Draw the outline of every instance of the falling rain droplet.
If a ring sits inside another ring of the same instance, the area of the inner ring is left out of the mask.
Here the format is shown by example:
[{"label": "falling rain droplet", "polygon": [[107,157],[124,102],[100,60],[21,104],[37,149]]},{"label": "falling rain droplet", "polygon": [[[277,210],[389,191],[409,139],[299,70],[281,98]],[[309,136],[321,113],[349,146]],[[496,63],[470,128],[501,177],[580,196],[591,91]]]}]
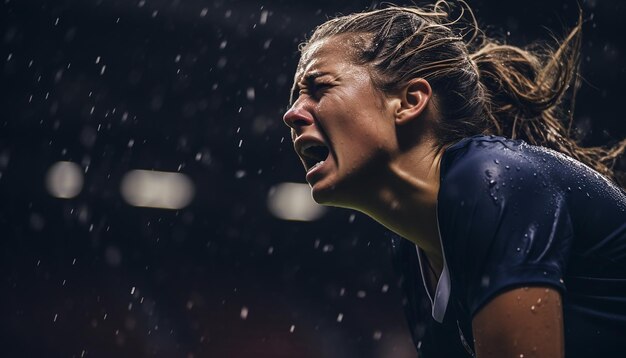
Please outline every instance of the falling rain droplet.
[{"label": "falling rain droplet", "polygon": [[240,313],[240,317],[242,320],[246,320],[248,316],[249,312],[248,308],[245,306],[244,305],[241,309]]},{"label": "falling rain droplet", "polygon": [[254,87],[248,87],[246,91],[246,98],[251,101],[253,101],[255,98],[255,91]]},{"label": "falling rain droplet", "polygon": [[269,13],[267,10],[263,10],[261,13],[259,21],[260,24],[263,25],[267,23],[267,20]]}]

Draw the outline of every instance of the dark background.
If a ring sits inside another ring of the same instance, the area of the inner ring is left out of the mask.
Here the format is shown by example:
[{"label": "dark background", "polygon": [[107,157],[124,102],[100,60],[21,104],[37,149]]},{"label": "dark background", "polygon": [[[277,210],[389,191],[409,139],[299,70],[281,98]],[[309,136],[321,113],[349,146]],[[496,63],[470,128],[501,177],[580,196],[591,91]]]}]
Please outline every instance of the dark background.
[{"label": "dark background", "polygon": [[[270,188],[282,182],[304,182],[304,172],[291,148],[288,132],[282,121],[297,60],[297,46],[314,26],[336,14],[363,10],[378,3],[369,1],[319,1],[303,3],[284,1],[115,0],[49,1],[2,0],[0,146],[0,357],[416,357],[402,312],[402,296],[393,273],[385,230],[361,214],[335,208],[315,222],[282,221],[268,212],[266,202]],[[623,109],[626,79],[624,59],[625,5],[619,0],[580,1],[585,16],[582,73],[585,80],[578,96],[575,115],[577,134],[585,144],[599,144],[626,136]],[[576,1],[470,1],[481,24],[489,33],[520,45],[561,35],[577,21]],[[125,202],[119,191],[122,176],[133,168],[186,173],[197,189],[192,203],[180,210],[133,207]],[[82,192],[73,199],[51,197],[44,184],[47,170],[57,161],[73,161],[86,170]]]}]

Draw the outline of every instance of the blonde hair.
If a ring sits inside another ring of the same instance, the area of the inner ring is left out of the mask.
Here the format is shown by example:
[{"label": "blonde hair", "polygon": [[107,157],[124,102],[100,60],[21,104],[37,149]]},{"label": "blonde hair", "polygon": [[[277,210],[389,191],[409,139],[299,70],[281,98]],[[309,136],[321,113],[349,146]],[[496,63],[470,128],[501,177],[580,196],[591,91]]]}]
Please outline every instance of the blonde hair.
[{"label": "blonde hair", "polygon": [[[481,31],[469,6],[460,0],[460,16],[451,19],[453,7],[449,2],[441,0],[426,8],[389,6],[384,8],[333,18],[317,27],[308,41],[301,45],[300,51],[304,54],[311,43],[337,35],[352,34],[363,38],[355,52],[355,62],[370,67],[375,86],[385,94],[400,88],[413,78],[423,78],[429,81],[435,95],[442,118],[436,131],[442,148],[463,138],[478,134],[491,134],[522,139],[529,143],[554,149],[581,161],[608,177],[619,182],[613,170],[616,161],[626,148],[626,139],[611,147],[581,147],[571,134],[576,91],[579,83],[578,71],[581,42],[582,15],[576,25],[555,49],[543,43],[523,48],[505,44],[488,37]],[[466,13],[470,15],[471,22],[461,21]]]}]

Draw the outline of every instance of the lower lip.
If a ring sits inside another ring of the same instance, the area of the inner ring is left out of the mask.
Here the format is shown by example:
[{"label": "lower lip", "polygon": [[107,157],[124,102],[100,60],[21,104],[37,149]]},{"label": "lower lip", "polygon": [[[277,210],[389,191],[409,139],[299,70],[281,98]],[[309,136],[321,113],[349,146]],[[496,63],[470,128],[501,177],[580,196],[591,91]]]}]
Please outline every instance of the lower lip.
[{"label": "lower lip", "polygon": [[315,181],[317,176],[318,177],[321,173],[321,172],[327,164],[328,161],[330,157],[330,155],[323,163],[309,170],[306,174],[306,181],[312,184],[312,181]]}]

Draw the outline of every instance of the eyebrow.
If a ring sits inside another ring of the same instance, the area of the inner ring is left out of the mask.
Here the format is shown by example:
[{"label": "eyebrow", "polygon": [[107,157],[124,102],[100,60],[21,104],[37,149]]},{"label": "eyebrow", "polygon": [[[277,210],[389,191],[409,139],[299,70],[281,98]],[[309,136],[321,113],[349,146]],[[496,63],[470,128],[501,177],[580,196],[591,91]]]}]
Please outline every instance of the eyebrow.
[{"label": "eyebrow", "polygon": [[302,83],[309,84],[309,85],[314,83],[315,79],[316,79],[323,76],[328,74],[328,72],[316,71],[314,71],[309,73],[302,78],[296,82],[295,82],[293,88],[292,86],[292,90],[290,98],[290,105],[294,103],[294,99],[300,88],[300,84]]},{"label": "eyebrow", "polygon": [[299,87],[301,83],[309,84],[309,85],[314,83],[315,79],[316,79],[323,76],[328,74],[328,72],[316,71],[314,71],[309,73],[302,78],[297,82],[295,87]]},{"label": "eyebrow", "polygon": [[304,82],[309,83],[313,82],[314,80],[327,74],[329,73],[325,72],[316,71],[308,74],[303,78]]}]

